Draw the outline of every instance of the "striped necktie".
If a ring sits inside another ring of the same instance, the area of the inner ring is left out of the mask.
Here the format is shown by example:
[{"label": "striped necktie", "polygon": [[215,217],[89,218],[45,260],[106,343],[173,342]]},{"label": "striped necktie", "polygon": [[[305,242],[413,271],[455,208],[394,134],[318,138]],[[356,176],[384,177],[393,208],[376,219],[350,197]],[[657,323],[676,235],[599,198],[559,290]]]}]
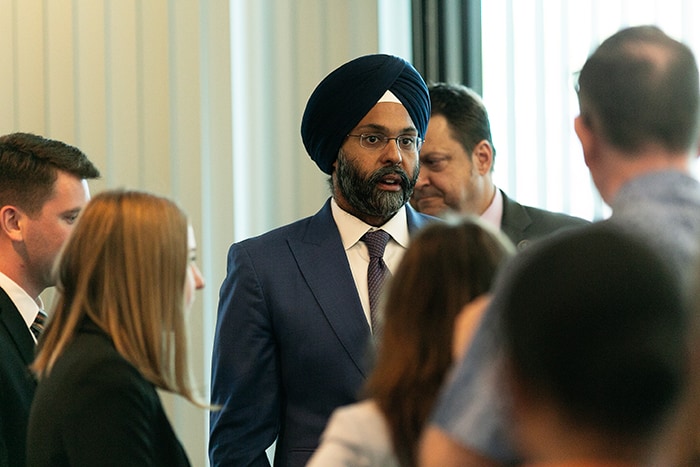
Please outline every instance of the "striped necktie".
[{"label": "striped necktie", "polygon": [[39,310],[33,322],[30,327],[31,332],[32,332],[37,340],[44,328],[45,321],[47,317],[46,313],[42,310]]},{"label": "striped necktie", "polygon": [[383,283],[392,275],[383,259],[384,250],[391,236],[386,232],[382,230],[375,230],[364,234],[361,239],[367,246],[370,258],[368,269],[368,287],[370,307],[370,318],[373,336],[379,335],[382,321],[380,315],[379,305]]}]

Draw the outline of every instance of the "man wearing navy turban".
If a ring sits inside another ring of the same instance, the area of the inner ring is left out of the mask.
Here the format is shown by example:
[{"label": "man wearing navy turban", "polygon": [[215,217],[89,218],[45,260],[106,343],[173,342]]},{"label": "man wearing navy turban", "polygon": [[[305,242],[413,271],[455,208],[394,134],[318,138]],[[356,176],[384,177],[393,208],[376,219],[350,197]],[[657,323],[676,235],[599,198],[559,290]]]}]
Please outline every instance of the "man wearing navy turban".
[{"label": "man wearing navy turban", "polygon": [[304,466],[319,443],[320,436],[333,409],[354,402],[370,369],[369,352],[372,334],[378,332],[378,323],[371,326],[378,307],[370,305],[368,278],[369,252],[363,237],[366,232],[382,229],[389,239],[382,258],[384,267],[394,271],[409,241],[409,235],[433,219],[407,206],[418,176],[418,156],[431,111],[426,83],[407,61],[394,56],[377,54],[359,57],[339,67],[320,82],[308,100],[301,124],[302,140],[312,160],[330,177],[331,196],[317,214],[251,239],[233,244],[229,250],[227,274],[221,289],[212,365],[212,402],[222,408],[212,412],[209,451],[212,466],[233,465],[268,466],[265,450],[276,440],[275,466]]}]

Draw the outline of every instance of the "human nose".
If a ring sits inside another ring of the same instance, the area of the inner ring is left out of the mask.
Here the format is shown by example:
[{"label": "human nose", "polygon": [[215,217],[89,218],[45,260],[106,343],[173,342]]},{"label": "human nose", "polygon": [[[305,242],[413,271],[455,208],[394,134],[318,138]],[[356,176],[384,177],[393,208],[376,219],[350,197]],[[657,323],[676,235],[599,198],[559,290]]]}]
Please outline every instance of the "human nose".
[{"label": "human nose", "polygon": [[205,281],[203,276],[200,270],[196,264],[192,264],[192,271],[194,279],[195,289],[198,290],[203,289],[205,285]]},{"label": "human nose", "polygon": [[[398,137],[394,138],[387,138],[387,144],[383,152],[385,158],[393,165],[398,165],[402,163],[403,157],[401,150],[399,146],[399,138]],[[393,144],[390,144],[389,141],[393,141]]]},{"label": "human nose", "polygon": [[421,167],[419,171],[418,177],[415,185],[415,189],[421,189],[428,185],[429,185],[429,176],[428,172],[425,168]]}]

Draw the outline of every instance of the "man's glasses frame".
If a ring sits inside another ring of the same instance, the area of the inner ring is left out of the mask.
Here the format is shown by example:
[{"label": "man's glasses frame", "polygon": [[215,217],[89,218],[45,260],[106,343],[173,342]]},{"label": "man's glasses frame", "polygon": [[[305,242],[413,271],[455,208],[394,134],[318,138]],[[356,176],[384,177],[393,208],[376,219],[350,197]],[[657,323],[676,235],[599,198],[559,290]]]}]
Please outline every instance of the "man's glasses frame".
[{"label": "man's glasses frame", "polygon": [[380,133],[364,133],[362,134],[348,134],[347,137],[353,137],[359,139],[360,146],[366,149],[374,151],[383,150],[388,145],[389,141],[394,140],[399,151],[407,153],[418,153],[420,150],[424,141],[423,139],[416,135],[400,135],[396,137],[389,137]]}]

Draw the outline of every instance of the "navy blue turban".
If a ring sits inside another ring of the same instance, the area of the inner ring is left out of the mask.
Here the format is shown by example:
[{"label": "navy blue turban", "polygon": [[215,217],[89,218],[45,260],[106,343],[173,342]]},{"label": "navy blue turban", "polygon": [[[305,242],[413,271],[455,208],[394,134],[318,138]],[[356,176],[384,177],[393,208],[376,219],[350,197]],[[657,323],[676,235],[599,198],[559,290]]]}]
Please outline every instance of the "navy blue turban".
[{"label": "navy blue turban", "polygon": [[427,87],[423,79],[411,64],[399,57],[381,54],[373,54],[359,57],[341,66],[332,72],[321,81],[308,100],[301,124],[301,134],[304,145],[311,158],[324,173],[331,174],[334,162],[346,136],[377,103],[387,90],[391,91],[400,101],[406,109],[418,131],[420,138],[424,137],[430,115],[430,101]]}]

